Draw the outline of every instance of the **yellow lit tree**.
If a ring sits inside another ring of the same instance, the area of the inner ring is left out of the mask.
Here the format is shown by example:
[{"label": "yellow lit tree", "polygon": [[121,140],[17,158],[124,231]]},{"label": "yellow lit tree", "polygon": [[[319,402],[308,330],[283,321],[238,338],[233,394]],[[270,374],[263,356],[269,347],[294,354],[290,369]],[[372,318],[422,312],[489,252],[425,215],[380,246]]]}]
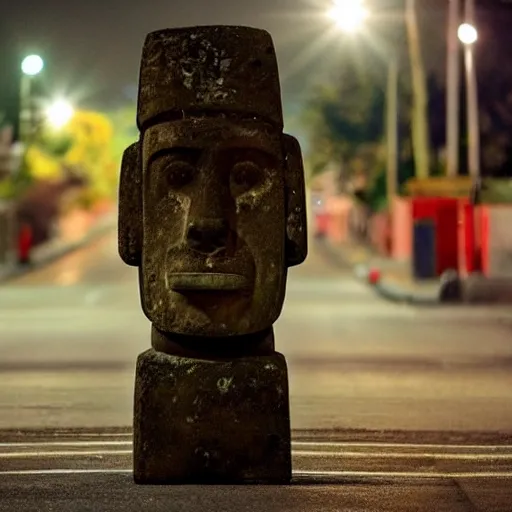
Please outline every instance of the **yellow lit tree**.
[{"label": "yellow lit tree", "polygon": [[112,149],[113,131],[112,123],[105,115],[90,111],[77,111],[66,128],[71,137],[72,145],[63,157],[63,166],[83,178],[88,185],[82,197],[87,203],[92,203],[101,200],[114,198],[118,179],[118,169],[113,157]]},{"label": "yellow lit tree", "polygon": [[57,131],[48,128],[42,131],[37,141],[28,148],[25,155],[24,164],[26,171],[32,180],[50,182],[59,182],[71,176],[81,177],[84,181],[85,186],[79,197],[82,206],[88,207],[99,201],[106,200],[114,200],[116,191],[118,178],[118,166],[113,153],[114,130],[111,122],[108,117],[98,112],[90,111],[77,111],[65,127]]}]

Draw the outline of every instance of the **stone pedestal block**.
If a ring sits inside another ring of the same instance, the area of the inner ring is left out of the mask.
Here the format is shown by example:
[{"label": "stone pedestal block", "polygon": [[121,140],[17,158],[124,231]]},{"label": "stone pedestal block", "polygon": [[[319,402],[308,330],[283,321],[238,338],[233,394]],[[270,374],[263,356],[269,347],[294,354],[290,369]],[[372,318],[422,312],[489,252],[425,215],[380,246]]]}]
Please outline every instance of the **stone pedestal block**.
[{"label": "stone pedestal block", "polygon": [[134,477],[137,484],[207,483],[288,483],[291,479],[291,448],[287,368],[284,356],[278,353],[267,356],[240,358],[229,361],[210,361],[173,356],[151,349],[139,355],[136,374],[134,428]]}]

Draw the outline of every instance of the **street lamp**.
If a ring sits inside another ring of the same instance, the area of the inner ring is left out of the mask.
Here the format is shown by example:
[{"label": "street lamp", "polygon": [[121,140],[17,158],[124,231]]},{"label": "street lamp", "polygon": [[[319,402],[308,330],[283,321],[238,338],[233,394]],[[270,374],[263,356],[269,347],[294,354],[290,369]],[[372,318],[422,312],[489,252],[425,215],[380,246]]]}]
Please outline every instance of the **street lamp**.
[{"label": "street lamp", "polygon": [[369,13],[362,0],[335,0],[332,8],[328,12],[329,17],[333,20],[340,29],[348,33],[353,33],[359,30],[367,18]]},{"label": "street lamp", "polygon": [[472,24],[464,23],[459,26],[457,34],[459,39],[463,44],[468,45],[474,44],[478,38],[478,33],[476,28]]},{"label": "street lamp", "polygon": [[446,99],[446,155],[447,177],[454,178],[459,174],[459,162],[460,128],[459,124],[460,104],[460,47],[459,40],[460,36],[457,29],[460,22],[460,0],[449,0],[448,22],[447,35],[447,76]]},{"label": "street lamp", "polygon": [[[387,193],[390,206],[392,201],[396,195],[398,186],[398,72],[398,62],[394,52],[389,59],[387,65],[386,120],[387,167]],[[328,13],[330,17],[343,32],[353,33],[362,29],[364,23],[370,14],[363,0],[335,0],[333,7]]]},{"label": "street lamp", "polygon": [[478,33],[474,23],[475,13],[474,0],[466,0],[465,11],[465,23],[461,24],[458,30],[458,36],[460,40],[464,45],[464,62],[467,91],[467,106],[468,154],[468,160],[469,174],[476,183],[480,178],[480,140],[478,94],[478,88],[474,55],[475,49],[475,43],[478,38]]},{"label": "street lamp", "polygon": [[65,100],[57,100],[47,108],[46,112],[46,116],[47,120],[51,127],[58,130],[62,128],[70,121],[74,114],[74,109],[72,105]]},{"label": "street lamp", "polygon": [[42,58],[38,55],[29,55],[23,59],[21,65],[21,69],[24,75],[33,76],[38,75],[42,70],[44,66],[44,62]]},{"label": "street lamp", "polygon": [[25,57],[21,63],[21,70],[22,72],[21,79],[19,123],[20,131],[20,138],[23,143],[27,143],[27,140],[32,134],[34,123],[35,112],[32,95],[32,85],[34,77],[40,74],[44,67],[44,60],[38,55],[33,54]]},{"label": "street lamp", "polygon": [[475,0],[466,0],[464,8],[464,23],[460,23],[460,0],[449,0],[447,79],[447,116],[446,120],[447,132],[447,175],[454,178],[459,172],[459,118],[460,106],[459,85],[460,81],[459,62],[460,43],[464,44],[464,63],[467,94],[466,93],[467,102],[466,106],[468,133],[468,162],[469,172],[474,180],[478,180],[480,173],[480,141],[478,111],[477,82],[474,60],[474,46],[478,39],[478,33],[475,23]]}]

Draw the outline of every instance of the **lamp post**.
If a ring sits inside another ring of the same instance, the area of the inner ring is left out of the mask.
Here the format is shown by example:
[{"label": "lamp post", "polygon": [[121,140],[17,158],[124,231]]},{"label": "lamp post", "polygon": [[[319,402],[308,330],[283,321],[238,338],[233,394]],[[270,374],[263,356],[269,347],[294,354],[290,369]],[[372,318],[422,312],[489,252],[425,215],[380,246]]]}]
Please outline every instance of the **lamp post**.
[{"label": "lamp post", "polygon": [[34,123],[34,109],[32,85],[34,77],[40,74],[44,67],[44,60],[38,55],[29,55],[22,60],[21,67],[22,74],[21,79],[20,104],[19,122],[20,130],[20,138],[22,143],[26,144],[27,140],[31,137]]},{"label": "lamp post", "polygon": [[474,0],[466,0],[465,13],[466,22],[459,27],[458,32],[458,36],[460,40],[464,45],[464,56],[465,72],[467,91],[467,104],[468,154],[468,160],[469,174],[476,183],[480,177],[480,143],[478,93],[477,79],[474,56],[474,45],[478,38],[478,33],[474,23]]},{"label": "lamp post", "polygon": [[[387,63],[386,119],[387,168],[387,173],[386,177],[388,202],[390,206],[397,193],[398,185],[398,75],[399,71],[398,66],[398,59],[394,53]],[[361,30],[370,14],[363,0],[337,0],[328,14],[330,17],[343,32],[353,34]]]},{"label": "lamp post", "polygon": [[478,39],[478,32],[475,26],[475,9],[474,0],[466,0],[464,13],[465,23],[461,24],[457,33],[459,39],[464,45],[464,61],[466,84],[466,98],[468,143],[468,170],[473,183],[470,198],[471,208],[470,225],[469,230],[471,234],[468,243],[472,260],[470,268],[473,272],[482,272],[482,255],[481,238],[482,228],[481,221],[476,208],[480,200],[481,177],[480,164],[480,133],[479,120],[478,89],[474,54],[475,44]]},{"label": "lamp post", "polygon": [[459,125],[460,103],[459,88],[460,90],[460,63],[459,42],[457,30],[460,23],[460,0],[449,0],[447,39],[447,77],[446,100],[446,154],[447,176],[453,178],[457,176],[459,172],[459,144],[460,132]]}]

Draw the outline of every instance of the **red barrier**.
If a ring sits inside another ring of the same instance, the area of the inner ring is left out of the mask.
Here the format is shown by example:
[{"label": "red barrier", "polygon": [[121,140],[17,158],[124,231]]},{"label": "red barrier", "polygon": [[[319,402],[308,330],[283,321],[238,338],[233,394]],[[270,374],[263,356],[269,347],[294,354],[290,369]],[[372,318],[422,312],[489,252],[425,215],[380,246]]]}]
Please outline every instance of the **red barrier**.
[{"label": "red barrier", "polygon": [[441,275],[445,271],[451,269],[457,269],[459,265],[458,222],[458,200],[454,198],[436,198],[420,197],[412,199],[412,211],[413,223],[422,220],[430,219],[434,222],[435,228],[435,249],[436,271],[437,275]]}]

